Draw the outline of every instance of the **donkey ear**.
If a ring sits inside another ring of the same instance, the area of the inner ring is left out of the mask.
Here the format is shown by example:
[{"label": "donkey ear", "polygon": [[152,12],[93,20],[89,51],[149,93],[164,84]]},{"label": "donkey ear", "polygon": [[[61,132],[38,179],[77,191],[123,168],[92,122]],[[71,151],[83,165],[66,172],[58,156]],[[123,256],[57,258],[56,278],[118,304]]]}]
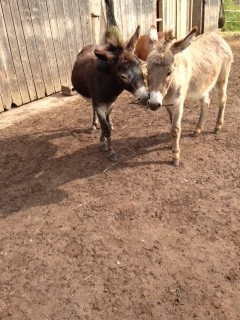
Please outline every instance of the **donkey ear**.
[{"label": "donkey ear", "polygon": [[127,50],[132,52],[134,50],[136,43],[139,38],[140,32],[140,26],[138,26],[135,32],[128,42],[127,43],[125,47]]},{"label": "donkey ear", "polygon": [[199,29],[195,26],[188,34],[184,39],[174,42],[169,49],[172,50],[173,54],[175,54],[185,49],[190,45],[198,30]]},{"label": "donkey ear", "polygon": [[151,27],[149,33],[149,37],[151,42],[153,43],[158,41],[158,34],[157,29],[155,25],[151,25]]},{"label": "donkey ear", "polygon": [[111,51],[103,50],[96,49],[95,48],[94,53],[100,60],[105,61],[110,61],[114,59],[114,55]]}]

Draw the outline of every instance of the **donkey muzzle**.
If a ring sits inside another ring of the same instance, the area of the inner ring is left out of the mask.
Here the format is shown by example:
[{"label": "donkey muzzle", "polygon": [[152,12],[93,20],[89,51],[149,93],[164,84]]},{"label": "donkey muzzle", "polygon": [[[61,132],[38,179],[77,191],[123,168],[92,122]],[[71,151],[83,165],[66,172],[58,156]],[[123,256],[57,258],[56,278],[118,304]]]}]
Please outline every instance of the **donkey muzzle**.
[{"label": "donkey muzzle", "polygon": [[145,87],[142,87],[140,88],[136,91],[135,96],[136,97],[138,102],[139,102],[143,105],[146,105],[149,98],[149,94],[146,89]]},{"label": "donkey muzzle", "polygon": [[160,103],[150,102],[150,100],[148,100],[147,105],[150,109],[150,110],[154,111],[161,107],[161,104]]},{"label": "donkey muzzle", "polygon": [[155,111],[156,110],[162,106],[162,99],[163,101],[162,95],[158,92],[153,91],[151,92],[150,93],[150,98],[147,103],[147,104],[150,109],[151,110]]}]

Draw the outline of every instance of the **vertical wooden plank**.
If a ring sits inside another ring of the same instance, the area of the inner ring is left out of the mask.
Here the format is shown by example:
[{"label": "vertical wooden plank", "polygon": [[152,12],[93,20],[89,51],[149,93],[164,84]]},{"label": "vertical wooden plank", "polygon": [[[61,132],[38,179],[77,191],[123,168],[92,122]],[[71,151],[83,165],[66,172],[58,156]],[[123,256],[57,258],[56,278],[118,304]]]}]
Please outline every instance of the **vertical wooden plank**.
[{"label": "vertical wooden plank", "polygon": [[60,78],[60,83],[63,85],[67,84],[67,72],[65,63],[65,59],[62,46],[61,39],[58,26],[56,13],[55,9],[55,5],[53,0],[46,0],[47,7],[49,20],[51,31],[56,58],[57,65]]},{"label": "vertical wooden plank", "polygon": [[163,21],[162,23],[163,20],[163,8],[162,4],[162,0],[158,0],[158,18],[161,18],[162,19],[159,23],[158,21],[158,29],[159,27],[158,31],[163,31]]},{"label": "vertical wooden plank", "polygon": [[127,20],[127,27],[128,37],[131,37],[133,33],[133,23],[134,19],[132,15],[132,1],[126,1],[125,6],[126,6],[127,14],[126,12]]},{"label": "vertical wooden plank", "polygon": [[100,34],[100,26],[101,22],[100,18],[101,12],[101,0],[92,0],[91,3],[91,11],[92,27],[92,31],[93,43],[98,44],[100,40],[101,35]]},{"label": "vertical wooden plank", "polygon": [[[105,39],[106,23],[107,25],[106,18],[106,14],[105,1],[101,1],[101,5],[100,20],[100,31],[99,36],[100,34],[99,43],[100,44],[101,44],[105,43]],[[122,31],[122,27],[123,26],[119,25],[120,30]],[[119,20],[119,18],[118,17],[117,24]]]},{"label": "vertical wooden plank", "polygon": [[[2,60],[5,71],[10,88],[13,103],[17,105],[18,106],[22,104],[22,101],[19,89],[16,72],[15,73],[15,68],[13,63],[13,59],[10,48],[7,33],[6,27],[5,23],[2,9],[2,5],[0,5],[0,31],[1,29],[0,36],[0,50],[2,53]],[[7,107],[10,108],[9,104]]]},{"label": "vertical wooden plank", "polygon": [[82,31],[83,35],[84,45],[86,45],[92,43],[93,43],[92,34],[91,12],[90,9],[90,2],[85,0],[79,0],[79,7],[81,18]]},{"label": "vertical wooden plank", "polygon": [[152,24],[157,25],[156,21],[157,15],[157,5],[156,0],[150,0],[149,3],[149,18],[148,22],[149,24],[149,28],[150,28]]},{"label": "vertical wooden plank", "polygon": [[141,5],[142,1],[143,0],[136,0],[135,5],[135,13],[134,13],[136,17],[135,23],[136,21],[136,28],[139,24],[140,28],[140,32],[142,33],[141,23],[142,21],[141,17],[142,13]]},{"label": "vertical wooden plank", "polygon": [[125,16],[126,30],[127,38],[130,38],[132,34],[131,27],[131,21],[129,19],[129,2],[126,0],[125,1]]},{"label": "vertical wooden plank", "polygon": [[46,52],[48,61],[48,63],[52,78],[52,82],[54,86],[54,92],[59,92],[61,89],[60,79],[57,62],[53,43],[53,39],[51,31],[50,23],[50,19],[48,15],[48,10],[46,0],[41,0],[39,3],[39,7],[42,24],[42,28],[45,41]]},{"label": "vertical wooden plank", "polygon": [[188,20],[187,31],[186,29],[187,33],[191,30],[193,26],[192,22],[193,6],[193,0],[190,0],[188,1],[189,5]]},{"label": "vertical wooden plank", "polygon": [[142,32],[141,25],[141,10],[140,3],[141,5],[141,0],[136,0],[134,3],[134,14],[136,19],[135,20],[136,25],[135,30],[138,25],[140,26],[140,33]]},{"label": "vertical wooden plank", "polygon": [[[0,49],[0,88],[1,102],[2,108],[1,106],[1,111],[10,109],[12,104],[12,100],[11,93],[7,77],[5,71],[5,69],[3,61],[3,53]],[[1,49],[1,45],[0,43],[0,47]]]},{"label": "vertical wooden plank", "polygon": [[195,0],[193,1],[192,16],[192,25],[198,27],[198,34],[201,34],[203,32],[202,28],[203,10],[203,2],[200,0]]},{"label": "vertical wooden plank", "polygon": [[167,15],[166,8],[166,1],[164,0],[162,0],[162,20],[163,18],[162,23],[162,27],[164,32],[166,28],[166,22],[167,18],[166,13]]},{"label": "vertical wooden plank", "polygon": [[121,7],[121,0],[115,0],[114,3],[114,8],[116,20],[120,30],[122,33],[125,40],[126,38],[123,33],[123,23]]},{"label": "vertical wooden plank", "polygon": [[81,24],[80,16],[79,5],[78,0],[73,0],[73,4],[72,2],[73,8],[73,19],[75,27],[76,35],[77,48],[77,52],[76,54],[82,49],[83,45],[83,38]]},{"label": "vertical wooden plank", "polygon": [[165,13],[166,17],[165,22],[165,27],[164,31],[172,29],[177,38],[177,31],[178,33],[177,26],[177,21],[176,23],[177,14],[176,10],[177,6],[177,0],[173,0],[171,3],[171,6],[167,0],[164,0],[165,8],[166,12]]},{"label": "vertical wooden plank", "polygon": [[44,38],[44,32],[42,27],[42,23],[40,9],[39,5],[40,1],[38,0],[29,0],[29,6],[33,28],[36,47],[40,64],[40,69],[41,67],[44,82],[45,90],[45,95],[49,95],[53,93],[54,93],[54,87],[50,70],[48,62],[48,58],[47,56]]},{"label": "vertical wooden plank", "polygon": [[137,25],[136,18],[136,10],[135,8],[136,0],[134,1],[129,1],[129,7],[128,5],[129,11],[129,13],[128,18],[130,30],[129,29],[130,33],[130,37],[133,34],[136,29]]},{"label": "vertical wooden plank", "polygon": [[209,31],[209,12],[210,14],[209,8],[210,10],[209,5],[209,0],[205,0],[207,1],[204,1],[204,7],[203,22],[203,32],[205,32]]},{"label": "vertical wooden plank", "polygon": [[142,12],[143,16],[142,23],[141,28],[142,26],[142,33],[144,34],[148,34],[149,32],[149,30],[147,20],[148,19],[147,14],[147,2],[143,0],[142,3]]},{"label": "vertical wooden plank", "polygon": [[[126,11],[125,0],[120,0],[117,5],[120,9],[121,15],[122,29],[121,29],[123,36],[123,37],[126,41],[129,37],[127,27],[128,22],[127,21]],[[113,2],[116,3],[116,2],[117,1]],[[117,22],[118,24],[118,21]]]},{"label": "vertical wooden plank", "polygon": [[[141,25],[141,33],[144,34],[149,34],[150,29],[151,25],[156,25],[157,10],[156,1],[157,0],[151,0],[147,1],[143,0],[139,0],[137,4],[138,4],[136,8],[135,6],[134,12],[135,11],[140,13],[139,17],[140,18],[136,20],[136,23]],[[140,10],[138,9],[141,8]]]},{"label": "vertical wooden plank", "polygon": [[31,101],[35,100],[37,97],[37,95],[35,87],[29,59],[25,40],[20,15],[21,9],[18,7],[17,0],[11,0],[9,2],[11,10],[13,21],[14,26],[16,34],[16,37],[20,53],[23,69],[25,77],[28,90],[28,92]]},{"label": "vertical wooden plank", "polygon": [[220,0],[206,0],[204,3],[204,20],[203,24],[204,28],[203,32],[213,31],[217,29],[218,27],[218,22],[220,6]]},{"label": "vertical wooden plank", "polygon": [[4,51],[1,50],[2,46],[1,36],[0,38],[0,110],[1,112],[5,110],[7,110],[11,108],[12,100],[10,89],[7,78],[5,70],[4,61]]},{"label": "vertical wooden plank", "polygon": [[1,2],[4,18],[6,22],[6,28],[10,47],[11,53],[12,58],[16,74],[19,90],[21,97],[21,103],[26,103],[30,101],[27,85],[22,64],[21,57],[19,49],[15,30],[13,22],[12,15],[9,3],[9,2],[5,0]]},{"label": "vertical wooden plank", "polygon": [[[1,93],[0,96],[0,113],[4,111],[4,107],[3,102],[1,97]],[[1,87],[0,86],[0,88],[1,88]]]},{"label": "vertical wooden plank", "polygon": [[59,32],[62,50],[63,52],[63,59],[65,64],[66,72],[66,84],[70,84],[71,82],[71,76],[72,66],[71,57],[69,49],[67,34],[65,19],[64,9],[62,0],[54,0],[55,4],[55,8],[57,21],[57,25]]},{"label": "vertical wooden plank", "polygon": [[76,33],[74,23],[72,5],[72,0],[63,0],[64,13],[65,17],[66,29],[67,41],[69,48],[70,55],[71,61],[71,72],[74,63],[76,59],[77,52],[77,48]]},{"label": "vertical wooden plank", "polygon": [[187,1],[185,0],[180,0],[182,1],[177,1],[176,6],[177,6],[176,11],[176,16],[177,34],[177,38],[181,38],[185,36],[186,35],[187,25],[187,21],[188,11],[186,10],[187,6]]},{"label": "vertical wooden plank", "polygon": [[21,20],[25,38],[31,69],[34,76],[33,79],[35,86],[38,98],[41,98],[45,96],[45,87],[41,68],[36,45],[35,40],[31,17],[28,5],[28,1],[26,0],[17,0],[20,12]]},{"label": "vertical wooden plank", "polygon": [[144,25],[143,20],[144,22],[143,11],[143,6],[142,4],[143,0],[139,0],[138,2],[138,6],[137,9],[139,14],[138,15],[137,23],[139,24],[141,29],[140,28],[140,33],[142,34],[146,34],[145,26]]}]

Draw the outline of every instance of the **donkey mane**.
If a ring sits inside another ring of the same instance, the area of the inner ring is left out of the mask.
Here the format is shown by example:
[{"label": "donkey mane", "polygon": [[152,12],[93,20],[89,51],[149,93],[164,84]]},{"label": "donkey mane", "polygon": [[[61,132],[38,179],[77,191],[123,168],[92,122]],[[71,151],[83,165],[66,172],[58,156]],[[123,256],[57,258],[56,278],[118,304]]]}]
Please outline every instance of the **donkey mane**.
[{"label": "donkey mane", "polygon": [[124,46],[124,42],[123,37],[118,27],[116,26],[108,26],[106,31],[105,34],[105,39],[106,43],[112,43],[116,46],[120,48],[120,47],[123,48]]}]

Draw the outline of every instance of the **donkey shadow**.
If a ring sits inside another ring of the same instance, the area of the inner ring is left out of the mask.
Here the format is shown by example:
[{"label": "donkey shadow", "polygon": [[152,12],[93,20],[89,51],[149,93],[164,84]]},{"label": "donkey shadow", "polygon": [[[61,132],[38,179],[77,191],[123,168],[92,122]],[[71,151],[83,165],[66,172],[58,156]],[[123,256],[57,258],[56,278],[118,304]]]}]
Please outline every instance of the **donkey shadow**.
[{"label": "donkey shadow", "polygon": [[[81,143],[82,139],[87,141],[89,130],[67,130],[51,131],[29,135],[19,136],[9,139],[0,141],[1,152],[2,156],[0,160],[0,185],[2,193],[1,200],[0,217],[5,217],[10,214],[18,212],[24,209],[58,203],[68,197],[67,193],[62,188],[65,184],[80,179],[86,179],[98,175],[111,170],[120,170],[129,166],[134,167],[143,166],[151,164],[164,164],[171,165],[171,161],[151,160],[147,160],[139,161],[139,157],[161,150],[170,150],[171,141],[171,137],[169,133],[163,133],[151,136],[135,137],[129,137],[113,140],[114,146],[120,157],[119,162],[116,166],[107,159],[107,154],[103,153],[98,146],[98,138],[95,143],[89,142],[75,151],[68,154],[57,156],[59,147],[53,143],[53,139],[69,138]],[[133,160],[138,157],[137,161]]]}]

